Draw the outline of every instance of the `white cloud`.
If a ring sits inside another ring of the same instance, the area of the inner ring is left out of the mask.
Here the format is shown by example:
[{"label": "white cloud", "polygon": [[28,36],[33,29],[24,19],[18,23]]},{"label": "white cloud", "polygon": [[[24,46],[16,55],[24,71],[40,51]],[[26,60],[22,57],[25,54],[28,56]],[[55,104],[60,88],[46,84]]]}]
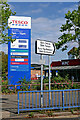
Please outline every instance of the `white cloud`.
[{"label": "white cloud", "polygon": [[16,8],[12,5],[10,3],[9,6],[10,4],[10,9],[13,10]]},{"label": "white cloud", "polygon": [[64,13],[64,14],[68,12],[69,11],[71,11],[72,12],[75,8],[77,11],[78,7],[78,3],[75,4],[69,8],[70,7],[67,7],[58,11],[58,13]]},{"label": "white cloud", "polygon": [[[60,26],[63,25],[61,24],[65,22],[65,19],[64,18],[50,19],[42,17],[38,17],[40,18],[32,19],[32,43],[31,41],[32,45],[31,44],[32,48],[31,52],[32,50],[31,54],[32,58],[31,61],[34,62],[39,62],[40,56],[41,55],[36,55],[35,52],[35,41],[38,39],[46,40],[54,42],[57,42],[58,40],[58,38],[61,34],[59,30],[60,30]],[[64,53],[60,52],[62,51],[57,51],[59,52],[56,52],[55,56],[54,54],[54,60],[57,60],[57,58],[60,59],[58,60],[62,59],[62,56],[65,58],[66,58],[66,54],[63,55],[59,55]],[[46,65],[48,62],[48,57],[46,56],[44,58],[46,61]],[[53,57],[51,57],[51,62],[53,58]],[[60,57],[58,58],[58,55]]]},{"label": "white cloud", "polygon": [[23,15],[27,15],[34,14],[38,14],[42,12],[42,9],[32,9],[34,10],[27,11],[23,13]]},{"label": "white cloud", "polygon": [[40,37],[42,40],[42,38],[44,39],[48,39],[52,40],[55,39],[54,43],[55,41],[56,43],[58,36],[59,38],[60,32],[59,31],[60,27],[62,24],[63,22],[64,24],[64,18],[59,18],[51,20],[51,19],[40,17],[41,18],[32,19],[32,32],[33,38],[37,39],[37,37]]},{"label": "white cloud", "polygon": [[37,10],[32,10],[32,13],[38,13],[42,12],[42,9],[35,9]]},{"label": "white cloud", "polygon": [[45,8],[49,6],[51,4],[49,3],[41,3],[40,6],[41,7]]},{"label": "white cloud", "polygon": [[[42,17],[38,17],[40,18],[32,19],[32,51],[31,49],[32,53],[32,62],[38,62],[40,58],[38,54],[37,56],[35,53],[35,40],[39,39],[44,40],[53,41],[51,42],[56,42],[60,39],[58,39],[61,35],[62,33],[58,30],[60,30],[60,26],[63,24],[65,24],[65,18],[50,19]],[[74,42],[76,43],[72,42],[69,42],[68,44],[68,48],[69,47],[67,51],[62,52],[61,49],[56,51],[56,53],[52,58],[51,56],[51,61],[56,60],[66,59],[68,58],[67,53],[70,49],[75,46],[76,47],[78,47],[78,43]],[[44,58],[46,61],[46,63],[48,63],[47,56],[44,57]]]}]

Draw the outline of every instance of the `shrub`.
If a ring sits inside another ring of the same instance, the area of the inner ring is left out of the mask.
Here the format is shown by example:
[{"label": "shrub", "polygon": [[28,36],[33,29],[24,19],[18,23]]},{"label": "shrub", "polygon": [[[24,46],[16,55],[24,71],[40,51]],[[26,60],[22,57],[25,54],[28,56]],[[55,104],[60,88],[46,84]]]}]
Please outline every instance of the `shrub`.
[{"label": "shrub", "polygon": [[47,115],[50,117],[53,115],[53,111],[47,111]]},{"label": "shrub", "polygon": [[29,117],[33,117],[32,118],[34,117],[34,113],[32,111],[29,115]]},{"label": "shrub", "polygon": [[73,81],[71,80],[69,80],[69,75],[68,74],[64,77],[66,78],[64,78],[59,75],[57,76],[52,78],[52,83],[54,83],[54,85],[52,85],[52,89],[73,89],[80,88],[80,85],[79,85],[75,83],[73,85]]},{"label": "shrub", "polygon": [[[30,81],[27,81],[26,77],[22,78],[21,79],[18,83],[19,83],[23,86],[20,86],[20,89],[27,91],[30,89]],[[27,84],[28,84],[28,85],[27,86]]]}]

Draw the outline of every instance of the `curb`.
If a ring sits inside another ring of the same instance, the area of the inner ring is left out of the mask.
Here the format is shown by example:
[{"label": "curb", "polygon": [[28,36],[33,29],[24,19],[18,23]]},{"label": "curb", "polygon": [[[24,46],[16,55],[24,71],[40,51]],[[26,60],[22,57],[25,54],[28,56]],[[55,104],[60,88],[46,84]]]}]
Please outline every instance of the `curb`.
[{"label": "curb", "polygon": [[19,119],[23,118],[27,118],[25,119],[30,118],[45,118],[43,119],[48,118],[76,118],[80,117],[80,113],[76,111],[75,110],[73,114],[70,112],[57,112],[53,113],[53,115],[51,117],[47,116],[47,114],[34,113],[34,117],[29,117],[29,114],[23,113],[22,113],[18,115],[18,114],[13,117],[10,117],[10,113],[6,111],[4,111],[4,114],[6,114],[6,116],[3,115],[2,117],[4,117],[2,119],[6,120],[6,118],[11,119],[16,118],[17,119],[21,118]]}]

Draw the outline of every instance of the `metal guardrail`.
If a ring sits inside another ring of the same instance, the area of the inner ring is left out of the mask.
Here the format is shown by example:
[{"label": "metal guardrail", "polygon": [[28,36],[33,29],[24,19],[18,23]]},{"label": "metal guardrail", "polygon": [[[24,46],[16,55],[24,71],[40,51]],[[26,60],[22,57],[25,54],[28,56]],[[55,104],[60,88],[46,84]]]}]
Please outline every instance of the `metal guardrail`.
[{"label": "metal guardrail", "polygon": [[[18,94],[18,115],[20,111],[31,110],[41,110],[56,109],[63,109],[63,110],[67,108],[73,108],[80,107],[80,89],[68,89],[64,90],[51,90],[35,91],[19,91]],[[42,104],[41,102],[42,100]]]}]

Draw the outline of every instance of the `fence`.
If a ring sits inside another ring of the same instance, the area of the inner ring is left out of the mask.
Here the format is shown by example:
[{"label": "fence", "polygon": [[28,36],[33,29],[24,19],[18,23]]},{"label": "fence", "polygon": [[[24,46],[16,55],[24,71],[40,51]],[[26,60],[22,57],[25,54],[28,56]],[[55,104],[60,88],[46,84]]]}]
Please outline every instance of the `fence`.
[{"label": "fence", "polygon": [[[2,85],[0,86],[0,90],[5,87],[7,89],[11,87],[13,90],[14,88],[15,93],[17,89],[17,87],[24,87],[22,86],[28,87],[30,85],[30,90],[32,90],[36,87],[35,86],[37,87],[35,88],[40,87],[41,84],[27,84],[23,85],[22,84],[20,85]],[[46,90],[46,86],[49,86],[49,83],[44,83],[44,85],[43,85],[45,90]],[[56,85],[60,85],[60,83],[52,83],[50,84],[51,86]],[[73,82],[73,84],[75,84],[80,85],[80,82]],[[65,85],[67,83],[61,83],[61,85]],[[37,90],[37,89],[36,88],[36,90]]]},{"label": "fence", "polygon": [[[19,91],[18,94],[18,115],[20,111],[31,110],[41,110],[56,109],[63,109],[63,110],[67,108],[71,108],[80,107],[80,89],[69,89],[65,90],[52,90],[36,91]],[[41,102],[42,100],[42,104]]]}]

